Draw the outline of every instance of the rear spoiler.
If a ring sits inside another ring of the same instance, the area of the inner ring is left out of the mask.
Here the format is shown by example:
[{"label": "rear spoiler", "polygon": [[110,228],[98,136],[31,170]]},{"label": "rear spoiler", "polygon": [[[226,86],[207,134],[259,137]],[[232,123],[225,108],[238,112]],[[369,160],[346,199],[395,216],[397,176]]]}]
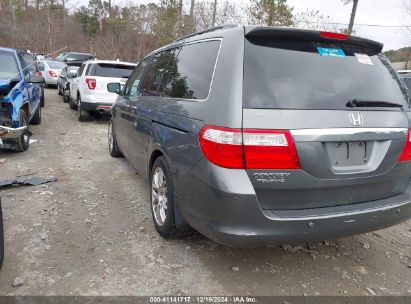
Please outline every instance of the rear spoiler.
[{"label": "rear spoiler", "polygon": [[371,40],[363,38],[336,33],[325,32],[292,28],[270,27],[249,27],[245,26],[245,37],[253,37],[276,38],[306,40],[310,41],[325,42],[335,41],[336,42],[343,42],[346,44],[363,47],[374,51],[378,53],[382,51],[384,44]]}]

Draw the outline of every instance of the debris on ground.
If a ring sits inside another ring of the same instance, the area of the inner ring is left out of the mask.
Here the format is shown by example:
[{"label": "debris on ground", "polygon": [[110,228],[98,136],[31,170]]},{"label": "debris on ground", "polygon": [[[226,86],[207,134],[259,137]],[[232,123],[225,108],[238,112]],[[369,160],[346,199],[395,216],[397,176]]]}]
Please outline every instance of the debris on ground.
[{"label": "debris on ground", "polygon": [[282,249],[287,252],[287,251],[289,252],[296,253],[296,252],[304,250],[305,249],[301,246],[296,246],[294,247],[290,245],[286,244],[285,245],[281,245]]},{"label": "debris on ground", "polygon": [[28,179],[15,178],[15,179],[0,180],[0,189],[3,188],[11,187],[24,186],[36,186],[52,182],[54,182],[58,181],[58,178],[54,177],[48,178],[37,177],[35,176]]},{"label": "debris on ground", "polygon": [[13,287],[19,287],[24,285],[24,279],[23,279],[19,277],[18,277],[16,278],[15,278],[12,284]]},{"label": "debris on ground", "polygon": [[367,286],[366,290],[368,293],[374,296],[378,295],[370,288],[368,287]]},{"label": "debris on ground", "polygon": [[4,164],[6,161],[6,159],[0,159],[0,164]]},{"label": "debris on ground", "polygon": [[235,266],[231,268],[233,270],[231,271],[238,272],[240,270],[239,267],[235,267]]}]

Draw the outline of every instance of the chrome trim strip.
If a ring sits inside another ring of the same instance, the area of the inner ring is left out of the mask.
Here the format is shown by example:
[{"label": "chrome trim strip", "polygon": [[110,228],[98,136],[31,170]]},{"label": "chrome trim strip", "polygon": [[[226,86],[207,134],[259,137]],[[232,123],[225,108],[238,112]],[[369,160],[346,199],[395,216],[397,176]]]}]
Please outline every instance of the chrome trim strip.
[{"label": "chrome trim strip", "polygon": [[[398,208],[411,203],[411,201],[407,200],[409,201],[403,201],[399,203],[378,208],[370,208],[348,212],[343,212],[323,215],[304,217],[270,217],[270,216],[266,214],[271,220],[280,221],[302,221],[315,220],[335,218],[341,217],[342,218],[344,217],[355,216],[363,214],[377,212],[388,211],[392,209]],[[272,211],[273,214],[275,214],[275,211]]]},{"label": "chrome trim strip", "polygon": [[290,131],[293,136],[315,136],[338,135],[351,135],[369,133],[382,134],[403,133],[407,134],[408,130],[407,128],[328,128],[326,129],[299,129]]},{"label": "chrome trim strip", "polygon": [[10,138],[14,138],[18,137],[24,133],[28,128],[27,126],[17,128],[13,128],[2,126],[0,126],[0,137],[4,139]]}]

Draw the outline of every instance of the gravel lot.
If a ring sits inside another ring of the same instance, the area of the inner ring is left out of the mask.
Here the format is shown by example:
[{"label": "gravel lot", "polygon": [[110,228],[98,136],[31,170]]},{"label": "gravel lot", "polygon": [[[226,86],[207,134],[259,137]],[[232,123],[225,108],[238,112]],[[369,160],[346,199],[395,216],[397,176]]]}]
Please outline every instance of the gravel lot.
[{"label": "gravel lot", "polygon": [[[167,241],[158,236],[152,224],[147,184],[124,159],[114,159],[109,156],[107,145],[107,117],[98,117],[87,123],[78,123],[75,112],[70,110],[55,90],[49,88],[46,92],[46,106],[43,110],[43,123],[39,126],[32,126],[35,142],[26,153],[0,152],[0,178],[5,179],[28,174],[44,177],[56,176],[60,181],[42,186],[13,188],[1,191],[5,221],[6,259],[0,274],[0,295],[164,295],[169,294],[218,295],[411,295],[411,221],[382,231],[302,246],[253,249],[233,249],[218,245],[198,234],[183,240]],[[13,287],[12,283],[18,276],[25,281],[22,287]]]}]

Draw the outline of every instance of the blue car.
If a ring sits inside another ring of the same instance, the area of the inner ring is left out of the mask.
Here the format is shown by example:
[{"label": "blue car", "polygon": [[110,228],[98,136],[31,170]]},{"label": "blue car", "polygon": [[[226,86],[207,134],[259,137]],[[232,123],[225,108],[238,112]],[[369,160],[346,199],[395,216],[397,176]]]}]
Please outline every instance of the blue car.
[{"label": "blue car", "polygon": [[43,88],[44,78],[36,72],[36,68],[33,64],[29,64],[27,59],[31,54],[19,51],[15,49],[5,48],[0,48],[0,147],[22,151],[26,151],[29,147],[29,139],[31,135],[29,128],[29,124],[37,125],[41,123],[41,105],[44,98],[44,92]]}]

